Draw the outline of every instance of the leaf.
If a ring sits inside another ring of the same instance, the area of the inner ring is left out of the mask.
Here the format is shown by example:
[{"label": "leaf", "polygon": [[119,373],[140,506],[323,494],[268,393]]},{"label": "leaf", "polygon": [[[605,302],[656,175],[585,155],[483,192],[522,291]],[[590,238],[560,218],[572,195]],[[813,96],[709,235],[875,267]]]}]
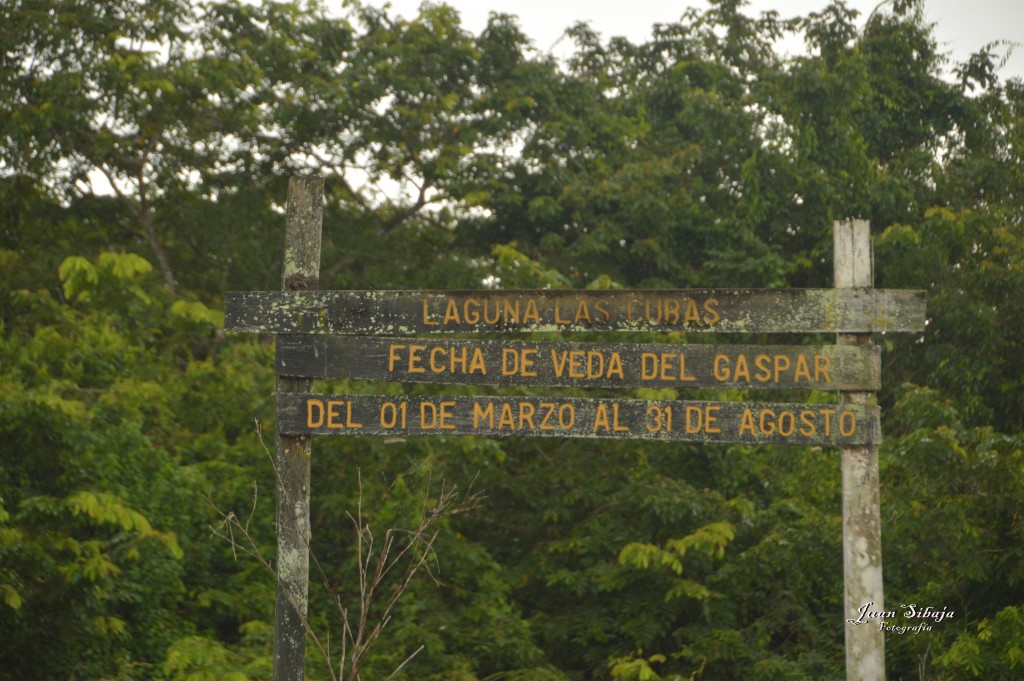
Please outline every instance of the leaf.
[{"label": "leaf", "polygon": [[67,299],[74,300],[85,297],[90,286],[95,286],[99,280],[98,270],[85,258],[80,256],[68,256],[61,264],[58,269],[58,273],[63,285],[64,294]]},{"label": "leaf", "polygon": [[162,543],[177,560],[183,558],[184,554],[174,534],[154,530],[148,520],[140,513],[124,505],[116,495],[104,492],[80,491],[69,496],[66,501],[74,515],[85,515],[100,523],[113,525],[127,532],[137,532],[140,538],[152,538]]},{"label": "leaf", "polygon": [[653,566],[658,567],[667,567],[677,574],[681,574],[683,567],[679,557],[654,545],[641,543],[629,543],[621,550],[619,556],[619,562],[624,565],[630,565],[643,569],[647,569]]},{"label": "leaf", "polygon": [[711,599],[714,593],[705,586],[692,580],[681,579],[679,580],[674,580],[671,587],[666,593],[664,598],[666,602],[687,598],[699,601],[706,601]]},{"label": "leaf", "polygon": [[703,550],[709,554],[718,558],[723,558],[726,546],[735,538],[735,528],[730,522],[716,522],[705,526],[684,538],[666,541],[666,547],[676,552],[683,557],[690,548],[697,548]]},{"label": "leaf", "polygon": [[113,274],[115,278],[124,281],[132,280],[153,271],[152,265],[145,259],[133,253],[124,253],[102,252],[98,258],[98,265]]},{"label": "leaf", "polygon": [[109,616],[96,616],[91,621],[92,625],[101,632],[106,635],[121,635],[125,633],[127,629],[127,625],[125,621],[117,617]]},{"label": "leaf", "polygon": [[222,327],[224,323],[224,312],[212,309],[200,302],[194,301],[177,300],[171,306],[171,314],[180,318],[196,322],[210,324],[218,327]]},{"label": "leaf", "polygon": [[22,598],[16,589],[10,585],[5,583],[0,585],[0,589],[3,593],[3,600],[6,605],[15,610],[21,609],[22,603]]}]

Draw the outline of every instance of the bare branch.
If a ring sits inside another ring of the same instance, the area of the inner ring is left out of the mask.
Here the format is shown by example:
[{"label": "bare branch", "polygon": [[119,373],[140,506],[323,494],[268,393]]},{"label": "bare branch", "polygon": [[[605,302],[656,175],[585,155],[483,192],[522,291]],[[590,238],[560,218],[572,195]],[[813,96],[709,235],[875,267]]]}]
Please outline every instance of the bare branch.
[{"label": "bare branch", "polygon": [[[483,496],[471,489],[463,496],[456,486],[442,481],[436,498],[431,497],[429,476],[425,485],[414,528],[400,527],[401,505],[382,536],[374,534],[363,513],[364,488],[360,470],[355,514],[348,514],[356,540],[355,544],[359,582],[357,602],[348,608],[313,551],[309,551],[311,561],[320,576],[320,580],[336,609],[341,631],[340,655],[336,660],[332,651],[330,626],[321,634],[314,630],[307,615],[296,608],[307,633],[326,664],[333,681],[357,680],[374,646],[390,623],[395,609],[421,571],[437,582],[435,571],[439,564],[434,548],[439,532],[437,524],[479,506]],[[235,513],[221,511],[210,496],[206,500],[222,520],[211,528],[212,534],[228,543],[236,560],[239,553],[251,556],[279,582],[278,576],[271,563],[263,554],[250,531],[258,500],[258,489],[254,482],[252,506],[244,524]],[[424,649],[420,646],[403,660],[385,679],[393,679]],[[263,439],[262,430],[257,420],[256,431],[266,454],[273,463],[273,456]],[[294,606],[295,597],[285,590],[290,603]],[[279,480],[279,471],[274,467],[274,474]],[[388,486],[389,493],[394,490],[393,484]]]}]

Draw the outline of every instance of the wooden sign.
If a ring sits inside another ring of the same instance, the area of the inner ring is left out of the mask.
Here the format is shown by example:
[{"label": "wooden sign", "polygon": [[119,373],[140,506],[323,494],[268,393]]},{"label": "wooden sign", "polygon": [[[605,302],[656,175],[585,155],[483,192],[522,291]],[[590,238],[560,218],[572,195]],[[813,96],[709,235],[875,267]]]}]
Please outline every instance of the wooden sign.
[{"label": "wooden sign", "polygon": [[226,297],[226,331],[248,332],[314,334],[401,335],[468,332],[654,331],[665,332],[773,333],[920,331],[924,329],[925,299],[923,291],[867,289],[694,289],[686,290],[644,290],[358,291],[229,292]]},{"label": "wooden sign", "polygon": [[[870,226],[862,220],[834,224],[835,288],[787,290],[700,289],[694,290],[316,291],[319,273],[323,187],[322,178],[292,178],[289,187],[283,292],[234,292],[226,294],[225,331],[278,334],[277,444],[274,457],[277,491],[278,556],[273,681],[303,681],[307,618],[311,435],[441,436],[456,435],[626,439],[679,442],[838,446],[842,459],[844,611],[851,614],[865,602],[883,605],[878,469],[880,416],[873,392],[880,386],[879,348],[871,346],[872,332],[921,332],[925,326],[925,292],[874,289]],[[519,386],[817,389],[839,391],[839,405],[553,397],[325,395],[311,393],[313,378],[332,378]],[[837,333],[837,346],[636,345],[412,339],[401,337],[442,333],[618,331],[657,332],[770,333]],[[881,629],[847,626],[847,681],[885,681],[884,648]],[[333,334],[381,337],[351,340]]]},{"label": "wooden sign", "polygon": [[875,347],[630,344],[385,338],[280,335],[277,342],[277,374],[317,378],[348,378],[379,381],[516,386],[547,386],[601,388],[732,388],[755,389],[876,390],[880,382],[880,350]]},{"label": "wooden sign", "polygon": [[281,393],[277,397],[278,432],[294,435],[331,435],[366,436],[474,435],[490,437],[517,436],[661,440],[666,441],[801,445],[875,444],[881,440],[878,407],[780,403],[755,403],[594,399],[557,397],[436,396],[329,395]]}]

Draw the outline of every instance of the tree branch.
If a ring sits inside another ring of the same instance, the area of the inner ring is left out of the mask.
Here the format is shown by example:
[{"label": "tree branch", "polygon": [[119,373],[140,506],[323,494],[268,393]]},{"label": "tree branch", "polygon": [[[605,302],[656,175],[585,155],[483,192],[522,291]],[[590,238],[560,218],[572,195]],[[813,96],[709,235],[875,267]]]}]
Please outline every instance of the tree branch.
[{"label": "tree branch", "polygon": [[[337,611],[342,632],[341,654],[336,667],[330,648],[330,627],[322,636],[314,630],[307,615],[300,615],[304,627],[327,666],[333,681],[356,680],[375,645],[391,621],[394,609],[410,588],[417,575],[424,570],[437,581],[429,567],[431,559],[435,560],[434,545],[438,536],[437,524],[454,516],[476,508],[484,496],[471,490],[462,496],[456,486],[442,482],[438,498],[431,500],[429,493],[429,479],[425,486],[417,526],[411,529],[392,526],[385,531],[381,545],[377,548],[374,534],[363,518],[363,487],[359,472],[356,515],[349,515],[356,538],[359,590],[357,602],[358,618],[353,621],[351,608],[346,607],[315,554],[307,544],[312,564],[320,574],[321,581]],[[211,529],[213,534],[228,543],[237,559],[237,552],[250,555],[277,580],[277,575],[271,563],[262,553],[249,528],[257,506],[257,490],[254,483],[253,503],[244,524],[235,513],[221,511],[209,496],[206,500],[222,520]],[[405,658],[385,679],[393,679],[425,646],[420,646]],[[272,460],[257,423],[257,431],[267,456]],[[378,615],[372,614],[382,602]],[[389,589],[385,597],[381,593],[385,588]]]}]

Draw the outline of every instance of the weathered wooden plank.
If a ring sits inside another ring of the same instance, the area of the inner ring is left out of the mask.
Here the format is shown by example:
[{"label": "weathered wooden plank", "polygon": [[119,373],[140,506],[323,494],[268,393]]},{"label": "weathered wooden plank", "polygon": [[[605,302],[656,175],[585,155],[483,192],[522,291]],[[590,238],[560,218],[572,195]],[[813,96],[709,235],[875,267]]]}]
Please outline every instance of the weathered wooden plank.
[{"label": "weathered wooden plank", "polygon": [[833,445],[876,442],[880,437],[878,407],[810,404],[624,400],[553,397],[435,396],[326,395],[320,394],[278,394],[277,399],[278,427],[282,433],[365,436],[473,435],[491,437],[517,436],[654,440],[707,443],[738,443],[796,445]]},{"label": "weathered wooden plank", "polygon": [[279,375],[448,384],[606,388],[716,388],[841,390],[878,388],[880,383],[880,352],[877,347],[708,345],[626,344],[389,338],[340,336],[281,335],[277,345],[277,371]]},{"label": "weathered wooden plank", "polygon": [[[884,612],[884,599],[878,446],[876,442],[859,445],[848,443],[840,448],[840,464],[842,475],[844,598],[846,626],[846,681],[885,681],[884,633],[881,627],[856,625],[857,613],[866,604],[873,604],[873,608]],[[861,219],[834,223],[834,275],[836,289],[863,288],[873,286],[873,254],[869,223]],[[841,405],[855,406],[875,403],[875,394],[867,391],[847,391],[840,394]],[[837,344],[844,347],[865,347],[872,343],[870,335],[841,333],[837,337]]]},{"label": "weathered wooden plank", "polygon": [[746,333],[879,332],[922,331],[925,323],[925,294],[921,291],[861,289],[780,289],[758,290],[734,289],[696,289],[688,290],[560,290],[231,292],[226,295],[226,331],[315,334],[393,335],[469,332],[633,331]]},{"label": "weathered wooden plank", "polygon": [[[304,680],[310,527],[310,466],[311,438],[285,434],[278,432],[275,450],[277,552],[276,563],[277,588],[276,592],[273,681],[300,681]],[[315,289],[319,278],[324,182],[322,177],[291,177],[288,186],[284,260],[282,287],[289,291]],[[309,379],[277,376],[278,395],[312,390]]]}]

